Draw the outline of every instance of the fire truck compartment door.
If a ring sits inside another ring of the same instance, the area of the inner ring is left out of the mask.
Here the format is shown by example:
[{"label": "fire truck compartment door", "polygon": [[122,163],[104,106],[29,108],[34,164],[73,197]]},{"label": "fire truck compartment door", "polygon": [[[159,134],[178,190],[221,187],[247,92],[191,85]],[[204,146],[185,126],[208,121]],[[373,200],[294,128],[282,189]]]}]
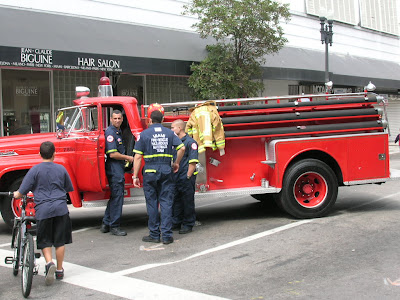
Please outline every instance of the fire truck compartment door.
[{"label": "fire truck compartment door", "polygon": [[388,166],[389,155],[387,151],[388,148],[387,135],[382,134],[380,135],[369,135],[356,137],[347,139],[348,166],[347,171],[347,178],[349,182],[360,180],[365,180],[377,178],[385,178],[389,177],[389,164]]}]

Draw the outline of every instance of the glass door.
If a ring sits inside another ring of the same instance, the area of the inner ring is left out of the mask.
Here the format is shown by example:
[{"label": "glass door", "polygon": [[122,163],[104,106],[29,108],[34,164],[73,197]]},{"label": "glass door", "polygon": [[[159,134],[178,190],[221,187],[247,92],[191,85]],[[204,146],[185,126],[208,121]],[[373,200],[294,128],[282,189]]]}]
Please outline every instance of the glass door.
[{"label": "glass door", "polygon": [[116,86],[116,92],[115,96],[127,96],[134,97],[137,99],[138,103],[138,107],[140,107],[140,105],[144,104],[143,100],[144,96],[144,89],[143,76],[137,75],[131,75],[123,74],[117,79]]},{"label": "glass door", "polygon": [[50,73],[46,71],[14,70],[2,69],[2,77],[3,131],[2,135],[7,136],[23,134],[46,132],[50,132],[51,128],[50,81]]}]

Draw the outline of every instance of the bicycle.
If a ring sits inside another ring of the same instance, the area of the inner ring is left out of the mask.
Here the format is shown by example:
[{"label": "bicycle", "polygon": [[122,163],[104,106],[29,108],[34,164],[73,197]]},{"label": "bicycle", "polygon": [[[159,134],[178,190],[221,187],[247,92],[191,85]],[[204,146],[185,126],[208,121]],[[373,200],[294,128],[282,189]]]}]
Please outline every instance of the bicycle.
[{"label": "bicycle", "polygon": [[[13,257],[5,257],[5,264],[13,264],[13,275],[17,276],[20,269],[22,273],[21,280],[22,293],[25,298],[29,297],[32,285],[33,275],[38,275],[38,266],[36,263],[36,258],[40,258],[40,253],[34,253],[34,243],[32,233],[33,227],[36,223],[33,198],[33,194],[29,193],[20,199],[12,199],[12,206],[15,217],[12,233],[11,249],[12,248],[14,252]],[[13,197],[13,192],[0,192],[1,195]]]}]

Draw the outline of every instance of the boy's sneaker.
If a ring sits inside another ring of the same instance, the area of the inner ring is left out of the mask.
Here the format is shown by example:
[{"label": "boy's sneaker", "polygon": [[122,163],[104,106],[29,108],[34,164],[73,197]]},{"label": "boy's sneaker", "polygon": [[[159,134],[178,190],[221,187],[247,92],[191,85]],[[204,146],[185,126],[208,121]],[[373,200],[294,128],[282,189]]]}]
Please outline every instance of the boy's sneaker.
[{"label": "boy's sneaker", "polygon": [[56,270],[55,273],[55,278],[58,280],[62,280],[64,277],[64,269],[60,270],[62,271]]},{"label": "boy's sneaker", "polygon": [[52,285],[55,279],[55,275],[56,267],[54,263],[53,262],[49,262],[49,263],[45,265],[45,281],[46,285]]}]

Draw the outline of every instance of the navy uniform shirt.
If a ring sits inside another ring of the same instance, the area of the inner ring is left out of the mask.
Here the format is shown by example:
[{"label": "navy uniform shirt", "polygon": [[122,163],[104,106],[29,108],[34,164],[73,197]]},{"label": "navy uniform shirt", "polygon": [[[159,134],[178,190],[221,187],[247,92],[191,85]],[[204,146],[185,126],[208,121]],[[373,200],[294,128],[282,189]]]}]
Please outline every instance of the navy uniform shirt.
[{"label": "navy uniform shirt", "polygon": [[114,152],[118,152],[121,154],[125,154],[125,149],[123,143],[121,131],[112,125],[110,125],[105,132],[106,145],[105,146],[105,152],[107,156],[106,165],[106,174],[112,177],[112,180],[120,182],[124,180],[124,160],[118,160],[110,158],[110,154]]},{"label": "navy uniform shirt", "polygon": [[[198,146],[195,140],[188,135],[187,134],[181,139],[185,147],[185,152],[180,163],[180,167],[177,173],[178,177],[178,178],[182,178],[186,179],[187,177],[188,167],[190,163],[198,163]],[[193,175],[197,174],[196,170]]]},{"label": "navy uniform shirt", "polygon": [[174,154],[176,153],[175,150],[179,150],[183,145],[182,141],[178,137],[173,131],[157,123],[152,125],[141,133],[139,138],[135,145],[133,152],[143,155],[146,165],[157,164],[167,164],[171,165]]}]

